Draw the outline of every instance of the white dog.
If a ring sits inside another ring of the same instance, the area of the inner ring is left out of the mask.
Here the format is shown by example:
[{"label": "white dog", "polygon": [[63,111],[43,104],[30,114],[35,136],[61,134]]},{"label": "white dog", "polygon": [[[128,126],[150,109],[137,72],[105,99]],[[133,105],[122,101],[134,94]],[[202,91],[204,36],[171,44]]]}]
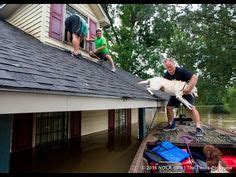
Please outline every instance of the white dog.
[{"label": "white dog", "polygon": [[[147,89],[148,92],[152,95],[153,95],[153,91],[157,90],[161,90],[171,95],[172,96],[176,96],[177,99],[181,102],[187,107],[191,110],[192,110],[192,106],[187,100],[182,97],[184,88],[188,87],[188,86],[187,82],[180,81],[174,80],[170,80],[160,77],[153,77],[155,78],[151,78],[144,81],[139,82],[139,84],[146,84],[150,86]],[[198,88],[194,87],[189,94],[190,94],[195,97],[198,97],[197,90],[197,89]]]}]

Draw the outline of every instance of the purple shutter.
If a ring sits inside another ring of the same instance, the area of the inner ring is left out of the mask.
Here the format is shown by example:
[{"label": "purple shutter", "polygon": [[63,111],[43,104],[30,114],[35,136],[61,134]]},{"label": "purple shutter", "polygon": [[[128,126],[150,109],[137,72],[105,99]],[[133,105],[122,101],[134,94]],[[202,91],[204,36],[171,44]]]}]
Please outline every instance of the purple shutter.
[{"label": "purple shutter", "polygon": [[50,13],[50,17],[49,32],[49,36],[53,38],[58,40],[62,40],[62,36],[63,32],[62,28],[63,26],[63,14],[64,4],[51,4]]},{"label": "purple shutter", "polygon": [[[89,21],[89,36],[91,39],[94,35],[95,38],[96,35],[97,23],[95,22],[91,19]],[[94,43],[89,43],[87,51],[88,49],[89,51],[95,49]]]},{"label": "purple shutter", "polygon": [[109,150],[115,149],[114,148],[115,132],[115,111],[114,109],[112,110],[108,110],[108,141],[107,146]]},{"label": "purple shutter", "polygon": [[71,134],[70,138],[79,138],[80,140],[81,136],[81,111],[74,111],[69,115],[71,115],[70,120],[70,136]]},{"label": "purple shutter", "polygon": [[12,152],[15,152],[32,148],[32,141],[33,123],[33,114],[14,114],[13,124],[13,128],[12,147]]},{"label": "purple shutter", "polygon": [[126,127],[126,131],[127,141],[129,145],[131,141],[131,109],[127,109],[127,116]]},{"label": "purple shutter", "polygon": [[115,110],[108,110],[108,130],[114,130],[115,124]]}]

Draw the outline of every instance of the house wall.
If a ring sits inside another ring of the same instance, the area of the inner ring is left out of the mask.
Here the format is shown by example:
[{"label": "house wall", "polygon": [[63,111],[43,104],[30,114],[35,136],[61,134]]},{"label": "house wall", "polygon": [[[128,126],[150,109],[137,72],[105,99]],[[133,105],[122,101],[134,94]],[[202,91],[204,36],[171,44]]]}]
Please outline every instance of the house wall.
[{"label": "house wall", "polygon": [[81,129],[81,134],[84,135],[101,131],[108,129],[108,111],[106,110],[102,111],[84,111],[82,112]]},{"label": "house wall", "polygon": [[[41,41],[42,42],[55,47],[63,49],[71,50],[73,49],[71,45],[67,45],[67,44],[61,41],[49,37],[49,33],[50,13],[50,4],[26,4],[28,5],[23,5],[7,19],[8,22],[22,30],[30,34]],[[82,14],[87,17],[89,17],[88,20],[92,19],[93,21],[97,22],[99,28],[99,23],[92,9],[86,4],[68,4],[72,7],[77,10]],[[84,56],[89,57],[88,53],[84,50],[82,48],[82,52]],[[64,5],[64,19],[65,17],[66,9],[66,5]],[[63,41],[64,39],[64,29],[63,31]],[[63,29],[65,28],[63,22]]]},{"label": "house wall", "polygon": [[8,22],[26,32],[30,34],[36,38],[40,40],[41,36],[43,22],[42,24],[43,5],[44,6],[43,4],[26,4],[28,5],[23,5],[10,16],[7,20]]},{"label": "house wall", "polygon": [[[69,50],[73,50],[73,47],[61,41],[59,41],[50,37],[49,36],[49,32],[50,14],[50,4],[44,4],[43,11],[43,17],[42,21],[43,25],[42,30],[42,34],[41,41],[49,45],[55,46],[64,49]],[[69,4],[71,7],[78,11],[83,15],[92,19],[94,21],[98,23],[98,21],[95,15],[92,11],[90,7],[86,4]],[[85,56],[89,57],[88,53],[85,50],[81,49],[83,56]],[[64,17],[65,19],[66,9],[66,4],[64,7]],[[63,31],[63,41],[64,39],[64,34],[64,29]],[[65,30],[64,22],[63,25],[63,30],[64,28]]]},{"label": "house wall", "polygon": [[138,110],[136,107],[135,109],[131,109],[131,124],[136,123],[138,123]]},{"label": "house wall", "polygon": [[[82,113],[81,134],[84,135],[101,131],[109,129],[108,128],[108,110],[102,110],[100,111],[83,111]],[[138,121],[138,109],[132,109],[131,112],[131,123],[137,123]]]}]

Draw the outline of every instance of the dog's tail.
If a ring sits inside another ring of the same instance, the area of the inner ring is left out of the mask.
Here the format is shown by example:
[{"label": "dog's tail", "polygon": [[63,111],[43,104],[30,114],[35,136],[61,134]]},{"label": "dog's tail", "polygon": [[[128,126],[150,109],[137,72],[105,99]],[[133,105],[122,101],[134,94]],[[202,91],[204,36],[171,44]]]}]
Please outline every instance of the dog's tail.
[{"label": "dog's tail", "polygon": [[146,85],[150,84],[150,80],[148,79],[143,81],[142,81],[137,84],[146,84]]}]

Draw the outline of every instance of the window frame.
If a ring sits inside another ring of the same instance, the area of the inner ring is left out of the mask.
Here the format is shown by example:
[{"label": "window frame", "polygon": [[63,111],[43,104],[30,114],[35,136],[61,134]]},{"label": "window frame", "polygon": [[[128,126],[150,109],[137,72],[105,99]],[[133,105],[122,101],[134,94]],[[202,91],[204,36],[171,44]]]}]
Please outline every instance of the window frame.
[{"label": "window frame", "polygon": [[[66,112],[48,112],[44,113],[36,113],[36,128],[35,133],[36,131],[35,138],[35,145],[38,146],[46,145],[55,144],[66,141],[68,138],[68,113]],[[58,124],[58,125],[55,124],[59,123]]]}]

